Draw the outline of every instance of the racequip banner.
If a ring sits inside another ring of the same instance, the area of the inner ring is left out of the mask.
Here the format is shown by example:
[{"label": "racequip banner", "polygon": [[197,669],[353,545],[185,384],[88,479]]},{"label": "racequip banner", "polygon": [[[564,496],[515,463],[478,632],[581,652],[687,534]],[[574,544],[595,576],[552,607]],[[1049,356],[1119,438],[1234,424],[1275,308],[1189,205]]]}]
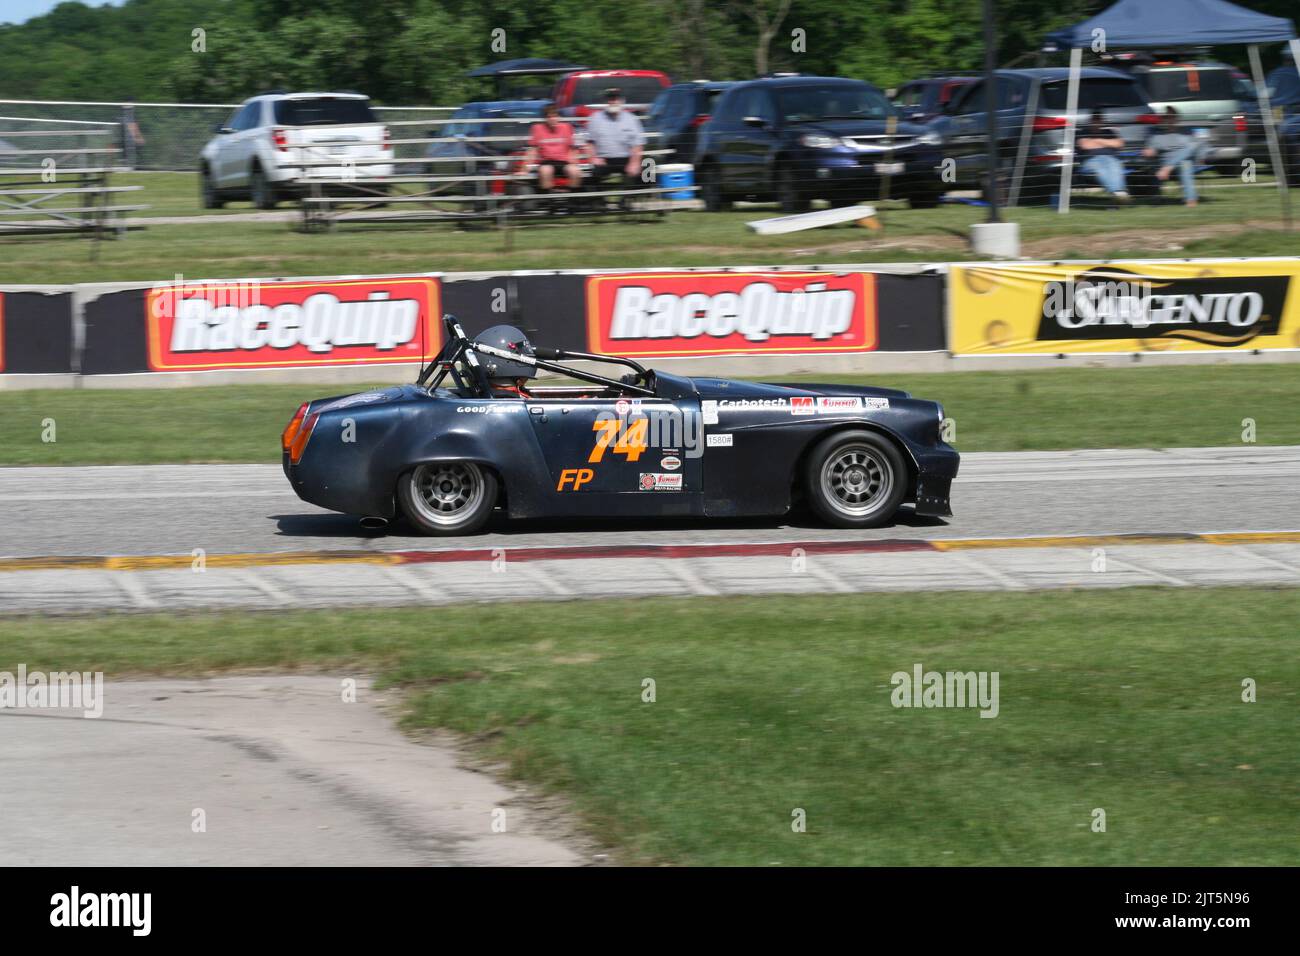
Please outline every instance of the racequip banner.
[{"label": "racequip banner", "polygon": [[435,277],[373,278],[357,279],[282,281],[196,281],[153,288],[144,293],[148,365],[152,371],[189,371],[223,369],[383,364],[397,362],[417,363],[440,348],[439,282]]},{"label": "racequip banner", "polygon": [[781,272],[646,272],[587,276],[586,283],[586,313],[589,351],[629,356],[698,356],[722,354],[775,354],[873,351],[877,348],[876,277],[869,273]]},{"label": "racequip banner", "polygon": [[1073,263],[1058,264],[951,266],[949,285],[950,349],[956,355],[1300,349],[1300,303],[1292,288],[1300,272],[1300,259],[1289,260]]}]

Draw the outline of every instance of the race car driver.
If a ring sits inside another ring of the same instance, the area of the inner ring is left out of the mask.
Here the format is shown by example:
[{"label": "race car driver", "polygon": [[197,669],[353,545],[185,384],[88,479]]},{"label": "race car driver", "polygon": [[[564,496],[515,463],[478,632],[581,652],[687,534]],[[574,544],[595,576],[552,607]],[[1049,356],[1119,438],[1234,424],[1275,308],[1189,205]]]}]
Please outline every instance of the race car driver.
[{"label": "race car driver", "polygon": [[[530,363],[512,361],[490,354],[479,354],[487,375],[491,398],[530,398],[526,386],[527,381],[536,377],[536,366]],[[485,345],[495,349],[527,356],[534,356],[534,350],[524,333],[517,328],[505,325],[490,327],[474,339],[476,345]]]}]

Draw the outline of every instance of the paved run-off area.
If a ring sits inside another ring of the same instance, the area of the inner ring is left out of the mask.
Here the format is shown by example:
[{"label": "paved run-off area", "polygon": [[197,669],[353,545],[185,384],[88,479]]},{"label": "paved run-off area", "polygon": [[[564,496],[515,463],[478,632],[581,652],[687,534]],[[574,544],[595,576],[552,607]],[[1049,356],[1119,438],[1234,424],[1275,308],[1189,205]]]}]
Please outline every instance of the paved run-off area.
[{"label": "paved run-off area", "polygon": [[10,612],[440,603],[633,595],[782,593],[1300,583],[1300,523],[1294,503],[1300,472],[1300,448],[1243,446],[1238,448],[973,454],[965,456],[953,494],[953,519],[920,519],[907,510],[893,527],[870,531],[829,530],[802,516],[748,521],[497,523],[485,534],[463,539],[425,539],[397,524],[381,535],[365,534],[353,518],[324,512],[295,498],[277,466],[144,466],[0,469],[0,502],[7,514],[0,550],[0,608]]}]

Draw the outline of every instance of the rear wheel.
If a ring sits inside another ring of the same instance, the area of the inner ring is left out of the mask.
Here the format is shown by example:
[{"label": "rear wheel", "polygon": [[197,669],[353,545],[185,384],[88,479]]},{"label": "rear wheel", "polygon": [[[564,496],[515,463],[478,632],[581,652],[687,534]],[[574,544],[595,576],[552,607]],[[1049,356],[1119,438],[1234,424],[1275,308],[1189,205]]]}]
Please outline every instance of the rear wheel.
[{"label": "rear wheel", "polygon": [[832,434],[815,446],[805,465],[804,484],[811,508],[821,519],[834,526],[862,528],[882,526],[893,518],[907,492],[908,472],[901,454],[893,443],[876,433],[862,429]]},{"label": "rear wheel", "polygon": [[254,165],[251,169],[249,175],[249,190],[251,203],[258,209],[267,210],[273,209],[278,201],[274,188],[267,180],[259,165]]},{"label": "rear wheel", "polygon": [[425,534],[445,536],[470,534],[480,529],[488,520],[496,503],[498,482],[492,473],[471,462],[435,462],[418,466],[401,477],[398,488],[398,500],[403,512],[412,525]]}]

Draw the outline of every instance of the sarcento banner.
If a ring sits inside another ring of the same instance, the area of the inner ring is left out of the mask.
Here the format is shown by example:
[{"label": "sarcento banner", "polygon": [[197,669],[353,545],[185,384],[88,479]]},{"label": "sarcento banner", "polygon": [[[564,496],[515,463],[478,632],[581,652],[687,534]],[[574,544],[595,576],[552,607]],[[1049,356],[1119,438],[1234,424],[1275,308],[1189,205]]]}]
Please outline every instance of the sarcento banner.
[{"label": "sarcento banner", "polygon": [[159,286],[144,294],[149,369],[164,371],[420,362],[421,356],[435,354],[440,344],[439,281],[434,277],[372,278],[284,281],[198,282]]},{"label": "sarcento banner", "polygon": [[870,273],[788,272],[646,272],[588,276],[586,283],[586,314],[591,351],[632,356],[693,356],[719,354],[862,352],[877,349],[876,276]]},{"label": "sarcento banner", "polygon": [[1172,351],[1217,351],[1300,348],[1300,304],[1295,287],[1300,274],[1300,259],[1176,262],[1123,262],[1055,264],[951,266],[949,286],[950,349],[958,355]]}]

